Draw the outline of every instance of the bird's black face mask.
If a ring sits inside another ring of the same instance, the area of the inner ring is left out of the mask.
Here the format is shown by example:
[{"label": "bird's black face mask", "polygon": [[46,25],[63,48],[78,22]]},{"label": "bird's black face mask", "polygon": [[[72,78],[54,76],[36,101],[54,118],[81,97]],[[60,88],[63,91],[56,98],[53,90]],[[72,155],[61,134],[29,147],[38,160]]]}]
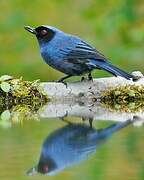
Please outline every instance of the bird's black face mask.
[{"label": "bird's black face mask", "polygon": [[33,34],[35,34],[37,38],[39,41],[48,42],[53,38],[55,34],[54,30],[53,30],[49,28],[44,26],[40,26],[36,28],[32,28],[28,26],[25,26],[25,29]]}]

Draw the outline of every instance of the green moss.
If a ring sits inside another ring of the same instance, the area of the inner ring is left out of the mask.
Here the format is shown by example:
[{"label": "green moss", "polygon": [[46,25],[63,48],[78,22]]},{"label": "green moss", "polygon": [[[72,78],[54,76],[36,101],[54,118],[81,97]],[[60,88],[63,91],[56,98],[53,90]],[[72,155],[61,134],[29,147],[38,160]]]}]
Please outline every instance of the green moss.
[{"label": "green moss", "polygon": [[112,88],[103,92],[101,95],[101,101],[104,107],[108,108],[111,110],[120,111],[130,112],[134,112],[143,111],[144,109],[144,86],[140,86],[132,85],[131,86],[127,86]]},{"label": "green moss", "polygon": [[[16,79],[10,76],[5,75],[0,77],[0,113],[1,113],[6,109],[13,109],[11,108],[15,106],[19,107],[24,105],[28,106],[31,110],[36,111],[42,106],[48,102],[49,100],[47,96],[44,92],[40,85],[40,82],[37,80],[33,82],[23,80],[22,78],[18,79]],[[21,106],[18,106],[19,105]]]},{"label": "green moss", "polygon": [[21,104],[19,105],[14,106],[9,110],[5,110],[1,113],[0,118],[0,126],[2,126],[4,128],[8,128],[12,126],[12,124],[14,124],[18,123],[22,125],[24,122],[25,121],[30,120],[34,120],[39,121],[40,117],[39,119],[39,114],[36,110],[35,108],[31,109],[33,107],[25,104]]}]

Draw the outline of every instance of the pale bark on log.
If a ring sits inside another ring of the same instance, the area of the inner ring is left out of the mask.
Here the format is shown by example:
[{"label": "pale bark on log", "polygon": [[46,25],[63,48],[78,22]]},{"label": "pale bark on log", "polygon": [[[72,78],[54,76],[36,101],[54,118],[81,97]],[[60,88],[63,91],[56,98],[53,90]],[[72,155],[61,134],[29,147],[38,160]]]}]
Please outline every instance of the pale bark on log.
[{"label": "pale bark on log", "polygon": [[135,85],[144,85],[144,76],[139,72],[133,72],[133,74],[137,76],[137,75],[141,77],[138,81],[134,82],[132,80],[128,80],[121,77],[115,77],[99,78],[92,80],[94,81],[89,81],[77,82],[67,83],[67,87],[65,84],[61,83],[51,82],[41,83],[41,85],[44,89],[49,98],[60,99],[73,99],[82,97],[87,98],[91,97],[91,96],[93,93],[95,97],[99,97],[102,92],[110,88],[114,88],[119,86],[123,86],[130,85],[128,86]]}]

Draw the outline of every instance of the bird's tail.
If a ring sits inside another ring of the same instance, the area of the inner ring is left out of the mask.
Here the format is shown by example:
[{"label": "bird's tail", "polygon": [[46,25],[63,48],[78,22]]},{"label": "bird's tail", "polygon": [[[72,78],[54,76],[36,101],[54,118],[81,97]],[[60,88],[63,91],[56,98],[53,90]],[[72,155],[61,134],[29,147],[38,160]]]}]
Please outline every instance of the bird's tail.
[{"label": "bird's tail", "polygon": [[115,76],[120,76],[125,78],[129,80],[132,79],[134,79],[134,76],[118,68],[111,64],[107,63],[102,63],[100,66],[100,68],[105,70],[109,72]]}]

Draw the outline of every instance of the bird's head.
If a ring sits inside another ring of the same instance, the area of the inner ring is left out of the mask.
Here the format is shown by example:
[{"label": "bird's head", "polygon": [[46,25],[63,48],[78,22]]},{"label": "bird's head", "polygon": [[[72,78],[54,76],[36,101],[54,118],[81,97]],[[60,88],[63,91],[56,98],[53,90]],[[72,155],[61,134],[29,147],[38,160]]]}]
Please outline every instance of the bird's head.
[{"label": "bird's head", "polygon": [[29,32],[35,35],[37,38],[39,42],[48,42],[52,40],[56,34],[57,33],[61,31],[53,27],[49,26],[41,25],[43,26],[39,26],[35,28],[33,28],[29,26],[25,26],[24,28]]}]

